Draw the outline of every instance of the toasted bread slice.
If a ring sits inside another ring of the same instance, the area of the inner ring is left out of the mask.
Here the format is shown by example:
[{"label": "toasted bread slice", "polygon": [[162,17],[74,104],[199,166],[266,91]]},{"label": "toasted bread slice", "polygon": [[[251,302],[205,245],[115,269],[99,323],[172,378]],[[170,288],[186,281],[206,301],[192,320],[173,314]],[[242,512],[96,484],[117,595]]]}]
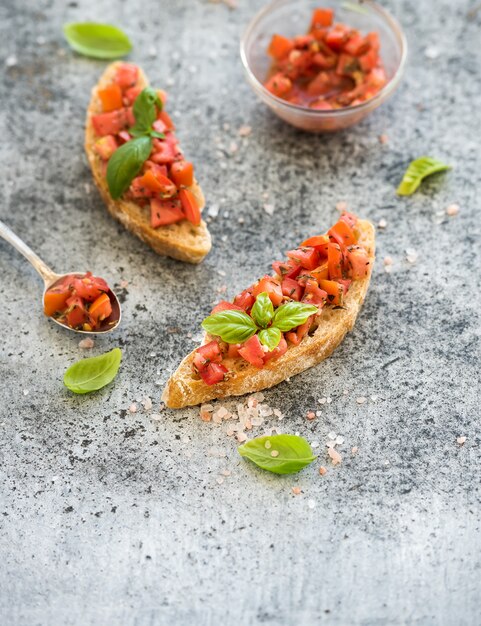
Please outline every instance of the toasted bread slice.
[{"label": "toasted bread slice", "polygon": [[[228,380],[211,386],[207,385],[193,370],[194,351],[184,358],[177,370],[169,380],[161,398],[169,408],[177,408],[199,404],[213,399],[246,394],[271,387],[317,364],[329,356],[341,342],[346,334],[352,329],[368,290],[375,253],[375,229],[369,221],[358,220],[358,228],[360,232],[359,243],[368,250],[371,261],[367,277],[354,281],[349,290],[342,309],[329,306],[324,307],[316,318],[317,328],[304,337],[298,346],[290,345],[286,353],[277,359],[271,359],[261,370],[240,359],[230,360],[224,359],[223,363],[231,372]],[[203,343],[207,343],[211,338],[206,336]]]},{"label": "toasted bread slice", "polygon": [[[195,264],[201,262],[211,249],[211,239],[204,220],[199,226],[195,226],[186,220],[154,229],[150,224],[150,212],[148,207],[143,207],[134,202],[122,199],[114,200],[110,195],[106,179],[102,170],[102,160],[93,149],[93,145],[98,138],[92,124],[92,116],[102,111],[100,101],[97,92],[112,82],[116,70],[120,63],[116,62],[109,65],[92,91],[91,99],[87,112],[85,140],[85,148],[94,179],[109,212],[129,230],[146,243],[158,254]],[[204,196],[196,180],[189,190],[195,195],[201,210],[205,204]],[[143,71],[139,67],[139,82],[144,86],[148,86],[148,81]]]}]

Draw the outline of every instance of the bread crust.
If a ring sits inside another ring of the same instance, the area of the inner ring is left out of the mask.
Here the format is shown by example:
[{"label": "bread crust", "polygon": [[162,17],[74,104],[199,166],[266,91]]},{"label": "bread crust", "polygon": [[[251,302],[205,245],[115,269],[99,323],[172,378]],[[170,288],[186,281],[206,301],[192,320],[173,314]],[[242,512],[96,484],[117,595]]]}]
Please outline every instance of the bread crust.
[{"label": "bread crust", "polygon": [[[103,199],[110,214],[119,221],[129,230],[153,249],[158,254],[194,264],[200,263],[211,249],[211,239],[206,224],[202,219],[200,226],[195,226],[186,220],[173,224],[153,229],[150,225],[150,213],[147,207],[142,207],[134,202],[122,199],[115,200],[111,197],[105,177],[102,172],[102,161],[92,147],[98,138],[95,133],[92,122],[92,116],[101,112],[101,106],[97,91],[110,84],[120,63],[116,62],[109,65],[92,91],[91,99],[87,111],[85,138],[85,148],[95,183]],[[194,180],[194,184],[189,188],[196,198],[201,209],[205,206],[204,196],[198,183]],[[139,81],[144,87],[149,85],[146,75],[139,67]]]},{"label": "bread crust", "polygon": [[[346,334],[352,329],[368,290],[375,256],[375,229],[369,221],[359,220],[358,225],[360,233],[359,242],[368,250],[371,261],[367,277],[353,282],[346,297],[343,309],[325,306],[316,318],[318,325],[313,334],[309,334],[296,346],[290,345],[286,353],[279,358],[268,362],[261,370],[240,359],[222,362],[233,372],[230,379],[209,387],[193,371],[192,366],[195,350],[186,356],[168,382],[161,398],[169,408],[179,408],[199,404],[217,398],[242,395],[271,387],[317,364],[329,356],[341,342]],[[210,338],[206,336],[203,343]]]}]

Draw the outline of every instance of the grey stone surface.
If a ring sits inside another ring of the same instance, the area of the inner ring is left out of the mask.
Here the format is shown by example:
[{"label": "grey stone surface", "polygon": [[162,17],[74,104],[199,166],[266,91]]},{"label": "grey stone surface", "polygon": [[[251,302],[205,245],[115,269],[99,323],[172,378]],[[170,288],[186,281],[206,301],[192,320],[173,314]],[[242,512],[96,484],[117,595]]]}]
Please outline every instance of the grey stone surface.
[{"label": "grey stone surface", "polygon": [[[478,624],[480,611],[479,296],[480,49],[481,12],[467,18],[475,2],[385,2],[405,25],[411,51],[406,77],[395,98],[358,127],[334,136],[311,136],[293,130],[271,116],[244,82],[237,49],[240,32],[262,2],[239,0],[239,9],[199,1],[141,2],[33,0],[3,0],[0,11],[2,201],[0,216],[57,270],[90,268],[117,285],[126,279],[123,328],[112,337],[96,340],[94,355],[120,345],[125,357],[116,383],[93,395],[74,397],[62,385],[63,371],[83,355],[77,339],[41,317],[41,285],[31,266],[0,240],[1,380],[0,429],[0,621],[4,626],[43,625],[265,624],[290,625]],[[221,426],[201,422],[196,409],[164,412],[162,421],[151,421],[149,412],[127,413],[130,403],[150,396],[157,413],[160,387],[193,344],[187,333],[194,333],[225,283],[230,297],[267,269],[270,261],[306,235],[326,228],[336,217],[335,203],[342,200],[364,217],[389,223],[378,235],[378,260],[367,302],[354,331],[327,362],[266,393],[267,402],[287,413],[279,427],[320,442],[318,461],[295,477],[276,477],[243,462]],[[219,216],[210,223],[214,250],[199,268],[159,258],[110,218],[93,186],[82,149],[84,115],[90,89],[105,65],[68,52],[60,34],[63,22],[90,19],[116,22],[127,29],[136,45],[132,60],[142,64],[156,85],[167,84],[184,149],[194,162],[210,206],[220,206]],[[454,164],[452,172],[430,180],[410,199],[398,199],[393,192],[409,160],[427,153]],[[325,441],[331,429],[344,436],[342,465],[333,468],[325,456]],[[313,423],[304,418],[322,396],[333,398]],[[438,215],[454,201],[462,208],[457,218]],[[395,259],[391,275],[384,272],[382,259],[388,254]],[[406,248],[418,251],[416,264],[405,261]],[[244,140],[236,132],[246,123],[254,132]],[[221,485],[216,480],[224,469],[232,471]],[[210,455],[211,448],[226,451],[224,459]],[[262,209],[266,202],[275,205],[273,217]],[[440,53],[435,59],[425,55],[427,46]],[[317,473],[321,463],[329,468],[324,478]],[[377,137],[385,132],[390,140],[382,146]],[[468,437],[463,447],[455,442],[460,434]],[[228,154],[231,141],[239,145],[233,156]],[[4,65],[13,54],[16,65]]]}]

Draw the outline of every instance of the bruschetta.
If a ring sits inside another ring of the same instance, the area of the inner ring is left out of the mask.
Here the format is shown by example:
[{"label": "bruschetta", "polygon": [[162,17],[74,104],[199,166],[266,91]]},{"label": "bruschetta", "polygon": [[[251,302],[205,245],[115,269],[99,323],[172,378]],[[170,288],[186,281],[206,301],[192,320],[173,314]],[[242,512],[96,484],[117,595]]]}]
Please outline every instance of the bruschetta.
[{"label": "bruschetta", "polygon": [[141,68],[130,63],[116,62],[109,65],[93,90],[87,113],[85,147],[96,185],[110,213],[132,232],[159,254],[192,263],[199,263],[211,249],[211,239],[205,223],[201,218],[201,211],[205,203],[201,189],[195,178],[192,164],[184,158],[174,131],[175,127],[165,108],[166,100],[165,92],[151,88]]},{"label": "bruschetta", "polygon": [[336,224],[325,234],[309,238],[297,248],[288,252],[286,260],[273,262],[273,275],[266,275],[235,297],[232,302],[221,301],[201,324],[206,332],[202,345],[185,357],[166,385],[162,399],[169,408],[177,408],[198,404],[217,398],[241,395],[270,387],[313,366],[329,356],[352,328],[368,290],[375,254],[375,230],[370,222],[358,219],[352,214],[344,213]]}]

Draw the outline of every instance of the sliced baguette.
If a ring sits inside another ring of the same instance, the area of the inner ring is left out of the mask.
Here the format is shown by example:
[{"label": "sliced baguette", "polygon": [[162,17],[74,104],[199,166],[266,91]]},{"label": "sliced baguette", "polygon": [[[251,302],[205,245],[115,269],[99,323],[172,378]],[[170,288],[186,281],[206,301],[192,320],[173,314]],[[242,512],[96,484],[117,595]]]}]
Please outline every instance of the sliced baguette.
[{"label": "sliced baguette", "polygon": [[[231,360],[224,359],[223,363],[231,373],[228,380],[212,386],[207,385],[193,370],[192,365],[195,351],[184,358],[177,370],[169,380],[161,398],[169,408],[179,408],[199,404],[217,398],[242,395],[271,387],[317,364],[329,356],[341,342],[346,334],[352,329],[368,290],[375,253],[375,229],[369,221],[359,220],[358,227],[360,232],[359,243],[367,248],[371,260],[367,277],[353,282],[349,290],[342,309],[326,306],[316,318],[317,328],[314,332],[304,337],[298,346],[290,345],[286,353],[278,359],[269,361],[261,370],[241,359]],[[203,344],[211,339],[206,335]]]},{"label": "sliced baguette", "polygon": [[[122,199],[113,200],[109,192],[107,182],[102,170],[102,161],[92,147],[98,138],[94,130],[92,122],[92,116],[101,112],[101,104],[97,92],[112,82],[119,62],[115,62],[109,65],[93,90],[87,113],[85,140],[85,148],[95,183],[111,215],[121,222],[124,226],[152,248],[158,254],[195,264],[201,262],[211,249],[211,239],[204,220],[199,226],[195,226],[186,220],[173,224],[153,229],[150,225],[150,212],[149,207],[143,207],[134,202]],[[201,209],[205,206],[204,196],[199,184],[195,180],[190,189],[195,196]],[[143,71],[139,67],[139,82],[144,86],[148,86],[148,81]]]}]

